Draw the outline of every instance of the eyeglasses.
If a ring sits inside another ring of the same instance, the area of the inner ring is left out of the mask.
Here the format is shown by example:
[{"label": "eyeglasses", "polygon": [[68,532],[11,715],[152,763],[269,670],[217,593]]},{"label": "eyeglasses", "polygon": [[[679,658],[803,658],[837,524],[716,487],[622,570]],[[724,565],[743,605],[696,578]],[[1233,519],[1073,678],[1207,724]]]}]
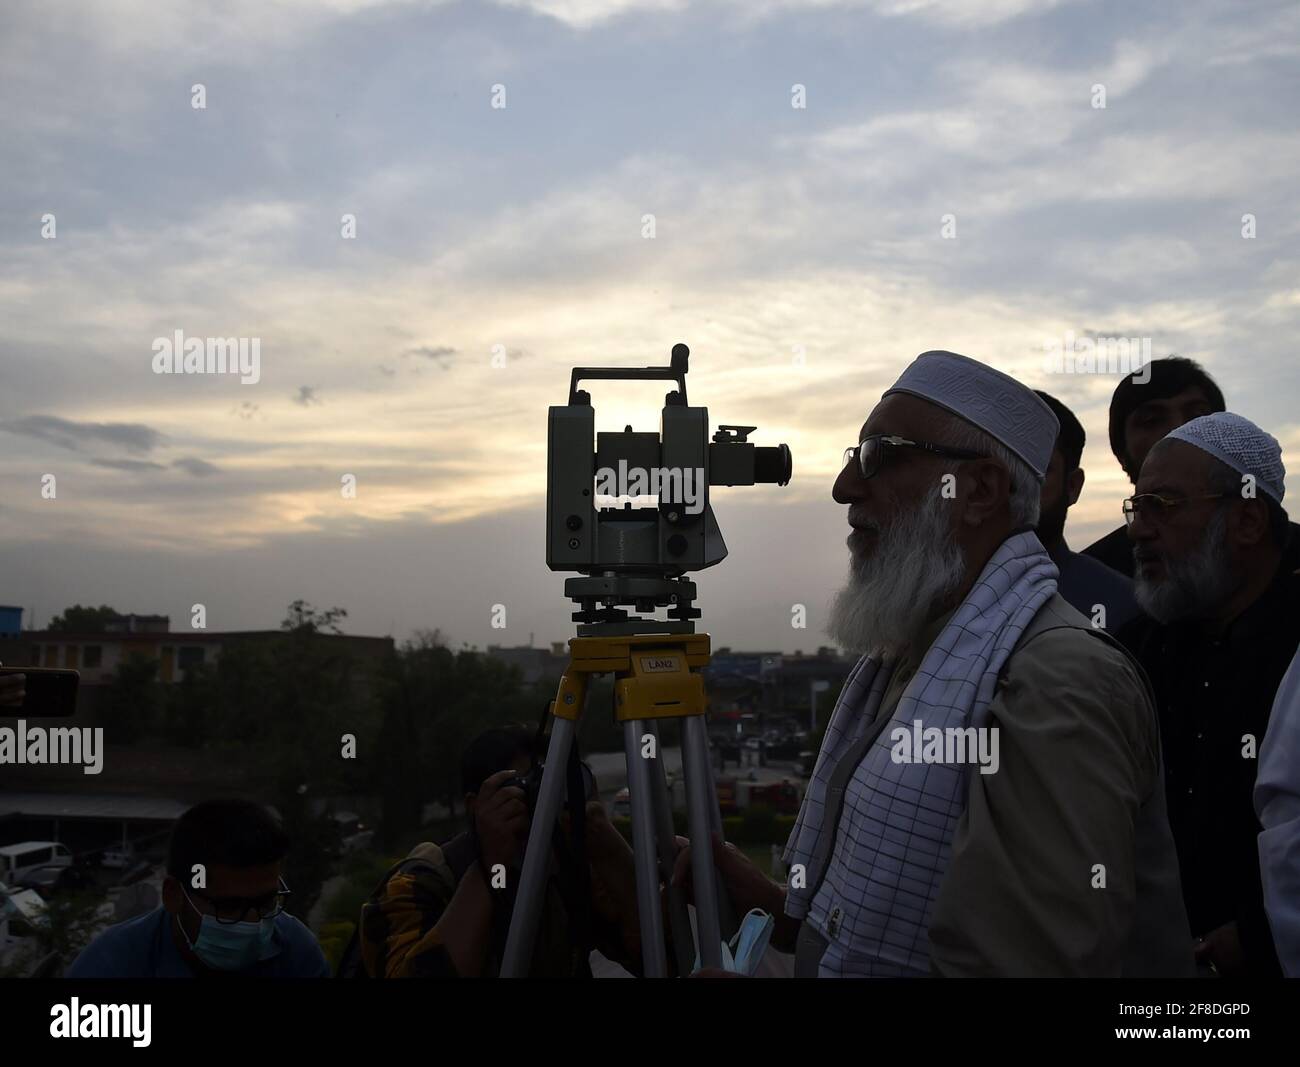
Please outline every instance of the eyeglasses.
[{"label": "eyeglasses", "polygon": [[281,877],[279,884],[280,888],[275,892],[256,898],[212,898],[194,889],[195,894],[211,906],[213,915],[219,924],[232,925],[243,921],[250,911],[254,912],[259,920],[275,917],[283,912],[286,898],[291,892]]},{"label": "eyeglasses", "polygon": [[879,472],[888,453],[895,449],[907,448],[924,451],[942,457],[964,460],[990,458],[983,453],[911,440],[896,435],[874,434],[866,437],[856,445],[845,450],[843,460],[846,465],[855,459],[862,479],[869,479]]},{"label": "eyeglasses", "polygon": [[1155,523],[1161,523],[1167,521],[1176,508],[1183,504],[1193,501],[1220,499],[1235,495],[1231,493],[1213,493],[1181,498],[1170,498],[1155,494],[1149,493],[1137,495],[1126,499],[1122,502],[1122,509],[1127,525],[1132,526],[1139,512]]}]

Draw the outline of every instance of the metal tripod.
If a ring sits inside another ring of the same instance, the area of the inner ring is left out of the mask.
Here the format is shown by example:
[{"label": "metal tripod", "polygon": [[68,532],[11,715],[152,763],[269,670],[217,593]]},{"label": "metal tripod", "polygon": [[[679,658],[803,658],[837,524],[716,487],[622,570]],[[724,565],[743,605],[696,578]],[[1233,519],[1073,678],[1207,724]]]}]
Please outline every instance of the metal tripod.
[{"label": "metal tripod", "polygon": [[531,963],[547,878],[551,838],[565,786],[565,772],[592,674],[615,674],[615,716],[623,724],[644,976],[665,977],[668,972],[659,884],[667,884],[673,953],[679,976],[691,973],[696,955],[684,893],[670,886],[675,846],[671,807],[656,725],[660,719],[678,719],[680,726],[690,839],[694,844],[691,861],[701,966],[721,967],[724,928],[729,937],[735,925],[732,911],[715,869],[709,837],[722,830],[705,724],[706,700],[700,669],[709,663],[710,641],[708,634],[677,633],[572,638],[569,663],[549,711],[554,718],[540,792],[532,819],[519,887],[500,973],[503,978],[525,976]]}]

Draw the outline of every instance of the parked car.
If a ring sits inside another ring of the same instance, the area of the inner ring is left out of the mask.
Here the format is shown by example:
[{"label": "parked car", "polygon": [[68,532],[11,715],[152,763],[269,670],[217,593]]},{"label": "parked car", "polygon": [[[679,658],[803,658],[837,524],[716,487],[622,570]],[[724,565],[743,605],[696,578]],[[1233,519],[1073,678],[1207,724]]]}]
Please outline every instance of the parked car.
[{"label": "parked car", "polygon": [[73,862],[72,852],[65,846],[53,841],[29,841],[0,847],[0,881],[12,886],[17,885],[25,877],[41,867],[50,866],[71,867]]},{"label": "parked car", "polygon": [[788,780],[779,783],[760,786],[756,785],[749,788],[748,806],[766,806],[781,814],[797,815],[800,807],[801,795],[797,786]]},{"label": "parked car", "polygon": [[100,863],[104,867],[114,869],[123,869],[132,866],[137,860],[133,846],[129,843],[117,845],[105,850],[102,854]]},{"label": "parked car", "polygon": [[56,894],[86,888],[90,881],[83,871],[74,866],[47,865],[36,869],[30,873],[18,883],[19,888],[35,890],[43,900],[48,900]]},{"label": "parked car", "polygon": [[0,964],[7,963],[14,952],[26,950],[33,944],[36,933],[47,920],[44,902],[37,892],[27,889],[11,888],[0,879]]}]

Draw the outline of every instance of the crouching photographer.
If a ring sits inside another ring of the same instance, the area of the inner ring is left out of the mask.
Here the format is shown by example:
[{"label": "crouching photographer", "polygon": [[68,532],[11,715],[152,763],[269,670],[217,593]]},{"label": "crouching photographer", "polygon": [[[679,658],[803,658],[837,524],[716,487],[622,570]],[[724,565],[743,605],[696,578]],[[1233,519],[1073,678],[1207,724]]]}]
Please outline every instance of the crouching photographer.
[{"label": "crouching photographer", "polygon": [[[488,730],[472,741],[461,757],[461,780],[470,827],[444,844],[422,843],[389,872],[363,907],[358,930],[341,963],[339,977],[497,977],[505,945],[528,831],[531,802],[541,778],[537,742],[527,726],[514,725]],[[636,974],[641,969],[634,864],[631,848],[607,817],[589,768],[575,762],[574,766],[546,772],[568,774],[570,796],[555,834],[531,977],[592,977],[589,959],[592,949]]]}]

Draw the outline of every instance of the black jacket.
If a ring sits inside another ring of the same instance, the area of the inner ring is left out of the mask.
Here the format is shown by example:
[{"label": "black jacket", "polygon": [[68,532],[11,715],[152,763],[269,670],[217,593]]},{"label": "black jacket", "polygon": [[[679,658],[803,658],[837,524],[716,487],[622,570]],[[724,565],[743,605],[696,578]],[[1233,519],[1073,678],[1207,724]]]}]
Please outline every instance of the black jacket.
[{"label": "black jacket", "polygon": [[1281,975],[1264,906],[1257,841],[1261,828],[1252,805],[1259,746],[1263,741],[1276,691],[1300,641],[1300,577],[1283,564],[1267,590],[1220,635],[1211,635],[1192,622],[1162,625],[1142,615],[1119,634],[1147,670],[1156,692],[1164,754],[1169,819],[1178,853],[1184,895],[1193,934],[1199,937],[1230,921],[1237,921],[1251,976]]}]

